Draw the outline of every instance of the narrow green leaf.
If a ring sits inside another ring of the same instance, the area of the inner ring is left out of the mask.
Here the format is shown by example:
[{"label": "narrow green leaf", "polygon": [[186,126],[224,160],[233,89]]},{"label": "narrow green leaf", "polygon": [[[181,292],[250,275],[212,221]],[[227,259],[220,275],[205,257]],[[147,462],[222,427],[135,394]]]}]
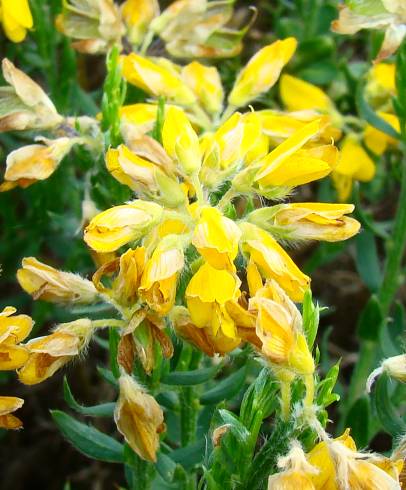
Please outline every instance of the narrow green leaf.
[{"label": "narrow green leaf", "polygon": [[192,371],[174,371],[168,374],[162,378],[161,382],[168,385],[191,386],[201,384],[206,382],[215,377],[221,368],[221,366],[212,366],[214,367],[204,368]]},{"label": "narrow green leaf", "polygon": [[170,454],[171,459],[177,463],[179,463],[186,469],[192,468],[195,465],[200,463],[204,460],[206,451],[206,444],[207,446],[206,438],[202,438],[196,442],[185,447],[172,451]]},{"label": "narrow green leaf", "polygon": [[75,399],[70,389],[67,378],[65,375],[63,382],[64,399],[67,403],[69,407],[81,414],[88,416],[101,417],[113,417],[115,407],[115,403],[106,403],[98,405],[92,406],[84,406],[79,404]]},{"label": "narrow green leaf", "polygon": [[120,334],[116,328],[109,328],[109,349],[110,365],[111,371],[116,379],[120,377],[120,371],[119,366],[117,360],[118,346],[120,339]]},{"label": "narrow green leaf", "polygon": [[355,241],[356,243],[356,264],[358,272],[365,285],[366,285],[371,292],[375,292],[379,289],[382,279],[380,264],[374,234],[369,231],[365,230],[357,236]]},{"label": "narrow green leaf", "polygon": [[380,304],[376,296],[372,295],[366,306],[363,310],[358,321],[357,332],[360,338],[366,340],[370,340],[375,341],[378,339],[381,328],[383,321],[383,317]]},{"label": "narrow green leaf", "polygon": [[101,366],[97,366],[97,370],[103,379],[115,387],[118,387],[118,382],[111,371]]},{"label": "narrow green leaf", "polygon": [[247,370],[245,366],[234,373],[228,377],[222,380],[213,388],[209,390],[201,396],[200,403],[204,405],[213,404],[217,404],[223,400],[227,400],[233,397],[240,391],[244,384]]},{"label": "narrow green leaf", "polygon": [[167,482],[169,483],[173,482],[174,477],[177,465],[168,455],[159,452],[157,456],[156,468],[161,477]]},{"label": "narrow green leaf", "polygon": [[79,451],[90,458],[105,462],[120,463],[124,463],[124,446],[109,436],[101,432],[92,426],[80,422],[62,411],[52,410],[51,414],[55,422],[65,439],[69,442]]},{"label": "narrow green leaf", "polygon": [[308,289],[305,294],[303,304],[303,325],[308,345],[311,351],[313,347],[317,334],[319,322],[319,308],[313,304],[312,298],[312,294],[310,289]]},{"label": "narrow green leaf", "polygon": [[356,441],[357,447],[364,447],[368,444],[370,436],[370,422],[371,418],[370,409],[370,404],[368,398],[364,396],[364,397],[358,399],[352,406],[346,418],[346,426],[351,428],[351,434],[355,441]]}]

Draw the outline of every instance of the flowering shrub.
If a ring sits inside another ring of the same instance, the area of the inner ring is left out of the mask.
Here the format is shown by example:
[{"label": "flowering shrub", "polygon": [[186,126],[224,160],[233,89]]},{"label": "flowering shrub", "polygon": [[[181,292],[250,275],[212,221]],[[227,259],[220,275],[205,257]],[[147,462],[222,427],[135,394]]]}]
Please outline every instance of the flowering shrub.
[{"label": "flowering shrub", "polygon": [[[126,0],[0,1],[0,17],[6,38],[0,92],[0,142],[4,150],[5,171],[0,190],[4,205],[4,273],[28,295],[3,295],[7,302],[0,316],[0,371],[16,373],[19,384],[0,397],[0,428],[17,429],[35,422],[14,412],[30,403],[32,387],[64,372],[63,391],[67,409],[57,410],[49,399],[52,419],[65,439],[89,459],[122,465],[125,489],[235,489],[402,489],[406,423],[403,414],[406,358],[402,350],[404,307],[396,300],[404,275],[402,260],[406,242],[406,80],[405,9],[400,1],[363,0],[339,6],[333,1],[276,2],[275,12],[263,1],[246,8],[231,0],[177,0],[172,3]],[[312,275],[339,256],[354,254],[356,269],[370,296],[366,302],[353,301],[359,347],[349,381],[329,348],[329,330],[318,324],[330,314],[322,292],[312,293]],[[97,385],[111,384],[109,398],[80,405],[70,387],[72,364],[92,371],[97,358]],[[329,24],[336,33],[352,35],[363,29],[385,29],[383,39],[332,37]],[[274,20],[274,33],[254,36],[263,12]],[[393,445],[374,453],[374,437],[385,432],[392,436]],[[103,72],[94,92],[84,87],[94,81],[86,70],[102,65]],[[379,221],[379,208],[391,194],[391,213]],[[355,59],[351,46],[357,41],[362,48]],[[115,423],[100,426],[98,417]],[[111,477],[106,487],[120,485]],[[16,313],[29,308],[31,315]]]}]

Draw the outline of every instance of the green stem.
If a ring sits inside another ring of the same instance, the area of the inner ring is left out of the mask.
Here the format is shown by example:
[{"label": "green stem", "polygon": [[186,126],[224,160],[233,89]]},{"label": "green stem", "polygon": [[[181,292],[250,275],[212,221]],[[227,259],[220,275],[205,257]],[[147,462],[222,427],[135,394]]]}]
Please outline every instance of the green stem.
[{"label": "green stem", "polygon": [[145,55],[147,51],[153,40],[154,36],[154,32],[150,30],[149,30],[146,35],[144,39],[140,49],[140,53],[141,55]]}]

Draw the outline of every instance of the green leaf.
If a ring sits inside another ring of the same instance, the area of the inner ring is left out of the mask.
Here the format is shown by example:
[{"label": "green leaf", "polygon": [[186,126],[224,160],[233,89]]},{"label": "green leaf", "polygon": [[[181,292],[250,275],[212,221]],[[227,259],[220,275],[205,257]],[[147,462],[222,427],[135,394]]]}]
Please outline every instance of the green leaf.
[{"label": "green leaf", "polygon": [[75,399],[70,389],[67,378],[65,375],[63,382],[64,399],[67,403],[69,407],[81,414],[88,416],[101,417],[113,417],[115,407],[115,403],[106,403],[98,405],[92,406],[84,406],[79,404]]},{"label": "green leaf", "polygon": [[176,469],[177,465],[170,457],[160,451],[157,456],[156,468],[161,477],[167,482],[169,483],[173,482]]},{"label": "green leaf", "polygon": [[376,296],[372,295],[366,306],[363,310],[358,321],[357,332],[360,338],[364,340],[369,340],[374,341],[378,340],[379,334],[384,320],[380,304]]},{"label": "green leaf", "polygon": [[217,383],[215,387],[209,390],[201,396],[200,403],[204,405],[212,404],[216,404],[224,400],[228,400],[234,396],[240,391],[244,384],[246,376],[247,370],[245,366],[234,373],[233,374]]},{"label": "green leaf", "polygon": [[162,378],[161,382],[168,385],[191,386],[201,384],[206,382],[215,377],[217,373],[218,373],[222,366],[213,366],[208,368],[204,368],[192,371],[174,371],[168,374]]},{"label": "green leaf", "polygon": [[358,85],[356,93],[356,103],[359,114],[362,118],[372,126],[390,136],[398,140],[400,137],[399,133],[388,123],[383,119],[376,114],[373,109],[369,106],[364,97],[364,85],[362,81]]},{"label": "green leaf", "polygon": [[373,405],[383,428],[390,434],[395,437],[399,436],[406,432],[406,424],[405,422],[396,411],[394,406],[391,401],[389,390],[389,381],[390,379],[386,373],[382,373],[376,381],[373,388],[372,397]]},{"label": "green leaf", "polygon": [[124,463],[124,446],[109,436],[101,432],[92,426],[79,422],[64,412],[57,410],[52,410],[51,414],[55,422],[65,439],[71,443],[78,451],[89,457],[100,461],[116,463]]},{"label": "green leaf", "polygon": [[371,292],[376,292],[379,288],[382,281],[382,277],[379,259],[374,234],[369,231],[365,230],[357,236],[355,240],[356,244],[356,264],[358,273],[365,284]]},{"label": "green leaf", "polygon": [[118,387],[118,382],[111,371],[101,366],[97,366],[97,370],[103,379],[115,387]]},{"label": "green leaf", "polygon": [[120,334],[117,328],[109,328],[109,353],[111,373],[112,372],[114,376],[117,380],[120,376],[120,371],[119,366],[117,360],[118,346],[120,339]]},{"label": "green leaf", "polygon": [[358,447],[363,447],[367,445],[369,441],[370,423],[371,414],[370,413],[370,405],[369,401],[367,397],[362,397],[357,400],[352,406],[347,416],[346,421],[346,426],[351,428],[351,434],[355,441]]},{"label": "green leaf", "polygon": [[172,451],[170,454],[171,459],[177,463],[181,464],[185,469],[191,468],[195,465],[201,463],[205,456],[207,443],[206,438],[202,438],[196,442],[185,447]]},{"label": "green leaf", "polygon": [[327,373],[325,377],[317,386],[317,403],[319,406],[326,407],[332,403],[339,400],[339,395],[332,392],[336,384],[339,372],[339,368],[340,360],[334,365],[333,365]]},{"label": "green leaf", "polygon": [[313,348],[314,342],[316,338],[318,329],[319,321],[319,307],[314,305],[312,299],[312,294],[310,289],[308,289],[305,294],[303,304],[303,325],[308,345],[310,350]]}]

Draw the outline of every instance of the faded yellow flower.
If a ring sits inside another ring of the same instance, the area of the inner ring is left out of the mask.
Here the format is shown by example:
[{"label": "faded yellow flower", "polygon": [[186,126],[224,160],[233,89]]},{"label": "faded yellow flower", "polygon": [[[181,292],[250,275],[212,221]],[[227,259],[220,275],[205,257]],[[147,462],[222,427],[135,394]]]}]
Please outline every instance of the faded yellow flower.
[{"label": "faded yellow flower", "polygon": [[296,49],[297,43],[296,39],[291,37],[284,40],[279,40],[263,48],[255,54],[241,71],[236,80],[233,88],[228,98],[229,103],[233,106],[238,107],[244,106],[271,88],[276,83],[283,68],[292,57]]},{"label": "faded yellow flower", "polygon": [[94,302],[97,298],[97,292],[92,282],[76,274],[61,271],[39,261],[33,257],[25,257],[22,262],[22,267],[17,272],[17,279],[21,287],[35,299],[40,299],[51,302],[60,303],[81,303],[86,304]]},{"label": "faded yellow flower", "polygon": [[240,225],[242,232],[241,244],[243,252],[249,255],[250,259],[255,263],[262,275],[267,279],[274,279],[293,301],[302,302],[304,295],[310,284],[310,278],[300,271],[289,256],[270,234],[257,226],[243,221]]},{"label": "faded yellow flower", "polygon": [[7,37],[13,42],[17,43],[22,42],[25,38],[28,30],[33,27],[33,21],[28,0],[0,0],[0,20],[3,26],[4,31]]},{"label": "faded yellow flower", "polygon": [[24,400],[20,398],[7,396],[0,396],[0,429],[18,429],[22,428],[22,423],[20,419],[12,414],[17,410],[24,404]]},{"label": "faded yellow flower", "polygon": [[34,324],[33,320],[28,315],[14,315],[16,309],[12,307],[6,307],[0,314],[0,371],[11,370],[21,367],[26,362],[29,353],[25,346],[20,344],[30,333]]},{"label": "faded yellow flower", "polygon": [[147,393],[131,376],[124,374],[119,377],[119,384],[120,390],[118,399],[115,410],[114,418],[118,429],[132,449],[137,453],[139,457],[147,461],[156,462],[159,445],[159,434],[165,431],[164,419],[162,410],[159,405],[152,396]]},{"label": "faded yellow flower", "polygon": [[98,252],[111,252],[132,241],[138,240],[160,222],[162,215],[162,208],[157,204],[140,200],[136,200],[127,204],[114,207],[107,210],[97,215],[85,229],[84,240],[90,247]]}]

